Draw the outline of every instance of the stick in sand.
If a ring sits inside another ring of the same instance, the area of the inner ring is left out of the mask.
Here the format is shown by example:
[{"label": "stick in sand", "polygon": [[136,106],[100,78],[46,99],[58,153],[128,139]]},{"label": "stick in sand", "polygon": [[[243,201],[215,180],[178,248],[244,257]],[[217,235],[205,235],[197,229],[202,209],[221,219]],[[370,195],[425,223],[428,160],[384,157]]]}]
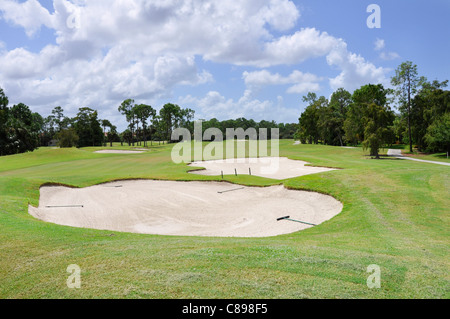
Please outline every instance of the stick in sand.
[{"label": "stick in sand", "polygon": [[84,208],[84,205],[63,205],[61,206],[46,206],[46,208]]},{"label": "stick in sand", "polygon": [[287,220],[300,223],[313,226],[318,226],[315,224],[309,223],[297,220],[291,219],[290,220],[290,216],[286,216],[278,218],[277,217],[277,221],[286,220]]},{"label": "stick in sand", "polygon": [[245,187],[241,187],[243,188],[238,188],[224,191],[220,191],[217,193],[222,194],[223,193],[235,191],[245,189]]}]

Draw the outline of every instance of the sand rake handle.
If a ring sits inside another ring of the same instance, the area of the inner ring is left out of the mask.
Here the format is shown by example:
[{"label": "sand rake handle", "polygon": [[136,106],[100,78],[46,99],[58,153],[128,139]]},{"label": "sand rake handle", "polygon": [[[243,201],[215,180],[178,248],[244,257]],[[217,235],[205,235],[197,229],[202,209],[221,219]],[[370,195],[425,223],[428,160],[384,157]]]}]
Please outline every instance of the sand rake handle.
[{"label": "sand rake handle", "polygon": [[300,223],[313,226],[318,226],[315,224],[310,223],[297,220],[291,219],[290,216],[285,216],[283,217],[277,218],[277,221],[286,220],[287,220]]},{"label": "sand rake handle", "polygon": [[44,206],[47,208],[84,208],[84,205],[57,205],[55,206]]}]

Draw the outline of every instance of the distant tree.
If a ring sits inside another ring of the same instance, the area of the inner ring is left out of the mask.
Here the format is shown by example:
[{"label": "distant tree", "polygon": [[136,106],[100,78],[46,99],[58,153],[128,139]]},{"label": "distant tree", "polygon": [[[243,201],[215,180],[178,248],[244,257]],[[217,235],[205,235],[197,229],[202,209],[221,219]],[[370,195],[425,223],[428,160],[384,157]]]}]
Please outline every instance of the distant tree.
[{"label": "distant tree", "polygon": [[300,135],[300,139],[304,142],[317,144],[319,141],[321,135],[319,125],[321,114],[324,108],[328,107],[328,100],[322,96],[318,98],[315,93],[308,93],[308,95],[303,97],[303,101],[309,103],[305,110],[301,115],[299,121],[299,125],[300,129],[297,135]]},{"label": "distant tree", "polygon": [[128,127],[130,131],[131,137],[131,139],[127,139],[130,146],[132,143],[134,147],[134,134],[136,122],[135,113],[133,110],[135,105],[133,99],[128,99],[124,101],[121,104],[118,109],[121,114],[126,116],[126,119],[129,124]]},{"label": "distant tree", "polygon": [[131,145],[131,141],[133,138],[131,131],[128,129],[126,129],[121,135],[122,140],[124,141],[130,145]]},{"label": "distant tree", "polygon": [[50,141],[54,138],[56,133],[54,117],[53,115],[49,115],[43,119],[43,131],[41,141],[41,146],[47,146]]},{"label": "distant tree", "polygon": [[390,127],[391,127],[394,120],[395,116],[388,106],[379,105],[372,103],[368,105],[365,113],[363,119],[365,123],[365,139],[362,144],[364,149],[370,149],[370,155],[375,157],[379,160],[379,151],[381,147],[387,144],[392,140],[393,133]]},{"label": "distant tree", "polygon": [[54,118],[54,121],[57,127],[57,132],[61,131],[64,128],[66,128],[67,121],[64,115],[64,111],[62,107],[61,106],[57,106],[52,110],[52,114]]},{"label": "distant tree", "polygon": [[427,132],[425,136],[425,139],[428,145],[428,150],[435,152],[439,152],[441,151],[446,152],[450,152],[450,112],[447,112],[438,118],[427,128]]},{"label": "distant tree", "polygon": [[77,131],[73,128],[69,128],[67,129],[63,129],[59,132],[56,135],[56,136],[58,140],[58,146],[62,148],[69,148],[74,147],[78,145],[79,137],[76,132]]},{"label": "distant tree", "polygon": [[22,103],[13,106],[10,111],[10,116],[14,117],[15,119],[19,121],[24,125],[28,127],[31,127],[33,120],[32,112],[28,106]]},{"label": "distant tree", "polygon": [[420,151],[424,151],[428,150],[428,144],[425,138],[428,128],[433,124],[435,120],[440,119],[446,112],[450,112],[450,91],[443,90],[447,85],[448,81],[440,82],[436,80],[432,82],[425,82],[422,87],[411,101],[411,123],[412,139]]},{"label": "distant tree", "polygon": [[154,138],[158,138],[157,139],[160,145],[161,141],[162,140],[163,140],[165,135],[165,131],[164,127],[163,122],[160,115],[157,114],[157,115],[153,117],[152,123],[152,127],[154,130]]},{"label": "distant tree", "polygon": [[381,106],[385,106],[387,103],[387,95],[390,94],[390,90],[386,89],[380,84],[376,85],[372,84],[368,84],[354,91],[352,97],[352,103],[348,106],[344,123],[343,128],[345,132],[345,138],[350,144],[355,145],[362,143],[365,139],[365,124],[364,117],[366,114],[369,105],[374,104]]},{"label": "distant tree", "polygon": [[181,114],[180,124],[179,122],[180,127],[188,129],[191,132],[193,132],[194,128],[194,124],[193,119],[194,119],[195,111],[189,108],[187,108],[181,110]]},{"label": "distant tree", "polygon": [[344,121],[345,121],[348,109],[352,102],[352,98],[351,93],[342,88],[338,88],[331,96],[329,104],[330,112],[329,120],[326,128],[329,132],[331,145],[337,145],[344,146],[344,137],[345,133],[344,126]]},{"label": "distant tree", "polygon": [[107,137],[106,136],[106,127],[107,127],[111,128],[112,126],[111,122],[109,120],[103,119],[105,120],[101,120],[101,125],[103,128],[103,146],[106,146]]},{"label": "distant tree", "polygon": [[75,130],[78,136],[79,136],[78,147],[97,146],[101,146],[103,142],[103,132],[100,123],[98,119],[98,113],[90,108],[84,107],[80,108],[75,119]]},{"label": "distant tree", "polygon": [[161,120],[160,125],[161,123],[161,128],[165,133],[165,138],[170,144],[171,140],[172,130],[176,127],[182,118],[182,111],[180,106],[171,103],[167,103],[160,109],[159,115]]},{"label": "distant tree", "polygon": [[280,123],[278,124],[279,132],[279,138],[282,139],[293,139],[294,137],[294,135],[298,128],[298,124],[294,123]]},{"label": "distant tree", "polygon": [[121,140],[119,136],[117,131],[117,127],[113,125],[111,125],[110,128],[110,130],[107,137],[108,139],[109,144],[110,142],[110,147],[111,147],[114,145],[111,143],[116,142],[120,142]]},{"label": "distant tree", "polygon": [[35,112],[33,113],[32,114],[32,119],[31,130],[36,133],[37,133],[38,137],[38,146],[43,146],[42,141],[43,141],[44,133],[44,119],[39,113]]},{"label": "distant tree", "polygon": [[417,66],[410,61],[406,61],[397,68],[395,72],[395,76],[392,77],[391,82],[392,85],[396,86],[396,90],[395,92],[399,102],[399,109],[402,114],[407,118],[408,134],[409,144],[410,148],[410,152],[413,152],[412,127],[411,129],[411,101],[414,97],[418,90],[423,84],[427,79],[424,77],[418,77]]},{"label": "distant tree", "polygon": [[396,114],[395,117],[394,122],[393,120],[392,130],[394,134],[394,140],[393,142],[403,143],[404,139],[405,133],[407,130],[407,125],[404,119],[400,114]]},{"label": "distant tree", "polygon": [[[267,129],[267,139],[271,139],[272,138],[271,133],[273,132],[270,130],[278,128],[277,122],[276,124],[275,121],[273,121],[262,120],[257,124],[258,132],[259,135],[259,129]],[[253,126],[249,126],[245,129],[247,129]],[[281,137],[281,130],[280,132],[280,139]],[[234,127],[235,129],[239,127]]]},{"label": "distant tree", "polygon": [[6,127],[9,116],[9,109],[8,107],[9,101],[2,88],[0,88],[0,156],[2,155],[6,155],[6,150],[8,142],[7,125]]},{"label": "distant tree", "polygon": [[[149,105],[143,104],[139,104],[134,107],[134,112],[138,120],[141,122],[144,142],[144,146],[146,146],[147,140],[148,128],[149,124],[148,121],[150,118],[152,122],[154,120],[153,119],[156,115],[156,110],[155,110]],[[151,136],[151,132],[150,130],[150,134]]]},{"label": "distant tree", "polygon": [[9,116],[6,123],[6,139],[5,148],[2,152],[2,154],[13,154],[26,152],[35,150],[39,145],[39,132],[33,128],[33,114],[27,105],[20,103],[13,106],[9,111]]}]

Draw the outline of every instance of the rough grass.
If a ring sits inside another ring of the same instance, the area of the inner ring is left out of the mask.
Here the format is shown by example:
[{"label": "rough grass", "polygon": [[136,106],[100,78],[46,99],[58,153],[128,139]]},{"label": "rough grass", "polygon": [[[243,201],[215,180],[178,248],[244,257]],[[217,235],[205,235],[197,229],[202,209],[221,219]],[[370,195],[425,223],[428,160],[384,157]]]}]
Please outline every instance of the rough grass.
[{"label": "rough grass", "polygon": [[[182,180],[220,180],[220,177],[203,176],[186,173],[193,168],[182,164],[174,165],[170,158],[171,145],[155,145],[150,152],[135,155],[93,154],[99,148],[73,149],[56,149],[44,148],[31,153],[0,158],[0,298],[445,298],[449,297],[449,173],[449,167],[393,159],[373,160],[367,158],[362,150],[312,145],[293,145],[293,140],[281,141],[280,155],[307,161],[315,165],[343,168],[339,170],[280,181],[251,176],[224,176],[229,182],[260,186],[284,183],[287,187],[316,191],[333,195],[345,205],[342,213],[319,226],[301,232],[268,238],[216,238],[143,235],[66,227],[36,220],[27,213],[29,203],[38,205],[40,184],[55,183],[83,187],[118,179],[140,178]],[[81,266],[82,289],[68,289],[66,283],[69,274],[65,270],[70,263]],[[366,284],[367,268],[371,263],[381,266],[381,289],[369,289]]]}]

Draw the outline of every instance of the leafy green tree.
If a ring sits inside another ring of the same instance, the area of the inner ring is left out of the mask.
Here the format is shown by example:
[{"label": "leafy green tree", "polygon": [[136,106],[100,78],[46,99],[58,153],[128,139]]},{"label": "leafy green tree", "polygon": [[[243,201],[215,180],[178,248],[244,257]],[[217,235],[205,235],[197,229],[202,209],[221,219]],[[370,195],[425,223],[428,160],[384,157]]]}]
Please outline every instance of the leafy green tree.
[{"label": "leafy green tree", "polygon": [[412,128],[411,109],[411,101],[414,97],[418,90],[423,84],[427,78],[418,76],[417,66],[410,61],[406,61],[401,64],[395,71],[395,76],[392,77],[391,82],[392,85],[396,86],[396,90],[395,92],[399,102],[399,109],[403,115],[407,118],[408,134],[409,143],[410,147],[410,152],[413,152]]},{"label": "leafy green tree", "polygon": [[59,132],[63,129],[67,127],[67,120],[65,116],[64,115],[64,111],[62,107],[61,106],[57,106],[52,110],[52,114],[54,118],[54,121],[57,127],[57,132]]},{"label": "leafy green tree", "polygon": [[424,151],[428,149],[428,144],[425,138],[429,126],[433,124],[435,120],[439,118],[447,112],[450,112],[450,91],[443,90],[447,85],[448,81],[440,82],[436,80],[432,82],[425,82],[422,87],[411,102],[411,124],[412,138],[420,151]]},{"label": "leafy green tree", "polygon": [[[321,136],[320,125],[323,121],[323,115],[324,109],[328,107],[328,100],[322,96],[318,98],[315,93],[308,93],[308,95],[303,97],[303,101],[309,103],[305,110],[301,115],[299,122],[300,131],[299,134],[301,135],[300,139],[310,144],[317,144]],[[322,122],[320,120],[322,115]]]},{"label": "leafy green tree", "polygon": [[78,136],[79,136],[78,147],[97,146],[101,146],[103,142],[103,132],[100,123],[98,119],[98,113],[90,108],[84,107],[80,108],[75,119],[75,130]]},{"label": "leafy green tree", "polygon": [[122,140],[126,142],[130,145],[131,143],[132,138],[133,140],[133,136],[130,130],[128,129],[127,129],[121,134],[122,136]]},{"label": "leafy green tree", "polygon": [[428,145],[428,150],[434,152],[438,152],[442,151],[447,153],[450,152],[450,112],[447,112],[438,118],[427,128],[427,132],[425,136],[425,139]]},{"label": "leafy green tree", "polygon": [[54,117],[53,115],[49,115],[43,119],[43,131],[41,141],[41,145],[43,146],[47,146],[50,141],[54,138],[56,133]]},{"label": "leafy green tree", "polygon": [[108,142],[110,143],[110,147],[111,147],[114,145],[111,143],[116,142],[120,142],[121,140],[119,136],[117,131],[117,127],[113,125],[111,125],[110,128],[110,130],[107,136]]},{"label": "leafy green tree", "polygon": [[166,103],[161,109],[159,113],[160,119],[161,120],[160,124],[161,124],[160,128],[164,132],[164,136],[167,141],[171,141],[172,130],[177,126],[180,121],[182,117],[182,112],[180,106],[170,103]]},{"label": "leafy green tree", "polygon": [[380,148],[387,144],[392,140],[393,133],[390,127],[391,127],[395,117],[394,113],[388,106],[378,105],[374,103],[370,103],[367,107],[366,111],[364,115],[363,120],[365,123],[365,139],[362,144],[364,149],[370,149],[370,155],[375,157],[379,160],[379,152]]},{"label": "leafy green tree", "polygon": [[394,122],[393,120],[392,130],[394,134],[394,140],[393,142],[403,143],[405,134],[406,131],[407,133],[407,125],[404,119],[400,114],[396,114],[395,117]]},{"label": "leafy green tree", "polygon": [[330,99],[329,106],[330,111],[329,118],[326,129],[329,131],[330,141],[330,145],[337,145],[344,146],[344,134],[345,136],[344,124],[349,106],[352,102],[352,97],[350,93],[343,88],[338,88],[332,95]]},{"label": "leafy green tree", "polygon": [[13,106],[9,111],[9,116],[6,123],[6,136],[5,147],[1,154],[13,154],[26,152],[35,150],[39,145],[39,132],[34,130],[33,126],[33,114],[27,105],[20,103]]},{"label": "leafy green tree", "polygon": [[383,106],[387,104],[387,95],[391,93],[390,89],[386,89],[380,84],[375,85],[373,84],[368,84],[354,91],[352,97],[352,103],[348,106],[343,128],[345,132],[345,138],[350,144],[355,145],[362,143],[365,139],[365,124],[364,117],[368,110],[368,106],[373,103],[379,106]]},{"label": "leafy green tree", "polygon": [[74,147],[78,145],[79,137],[76,132],[77,131],[73,128],[66,128],[68,129],[63,129],[59,132],[56,135],[56,136],[58,140],[58,146],[62,148],[70,148]]},{"label": "leafy green tree", "polygon": [[[149,105],[144,104],[140,104],[135,106],[134,107],[134,112],[137,118],[142,124],[143,137],[144,141],[144,146],[146,146],[147,140],[147,135],[149,131],[148,129],[149,125],[148,121],[150,118],[152,123],[153,119],[156,115],[156,110],[154,109]],[[150,140],[151,138],[151,131],[150,129]]]},{"label": "leafy green tree", "polygon": [[193,135],[194,127],[194,123],[193,118],[194,120],[195,111],[189,108],[187,108],[181,110],[181,117],[179,125],[184,128],[188,129]]},{"label": "leafy green tree", "polygon": [[32,114],[32,119],[31,130],[36,133],[37,133],[38,137],[38,146],[44,146],[43,142],[42,144],[43,139],[44,129],[44,119],[39,113],[35,112],[33,113]]}]

